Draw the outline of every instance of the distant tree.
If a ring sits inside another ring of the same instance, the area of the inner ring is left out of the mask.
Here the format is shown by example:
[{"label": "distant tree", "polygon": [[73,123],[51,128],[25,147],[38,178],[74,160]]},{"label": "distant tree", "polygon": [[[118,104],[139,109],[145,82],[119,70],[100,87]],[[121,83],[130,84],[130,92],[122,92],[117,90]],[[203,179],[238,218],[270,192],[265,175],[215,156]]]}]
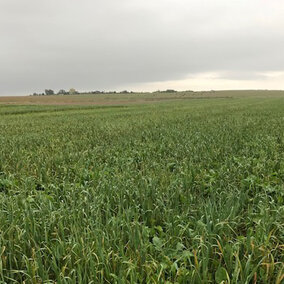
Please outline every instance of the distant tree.
[{"label": "distant tree", "polygon": [[72,87],[69,91],[69,94],[72,95],[78,94],[78,92],[73,88]]},{"label": "distant tree", "polygon": [[174,93],[178,91],[172,89],[168,89],[164,92],[169,93]]},{"label": "distant tree", "polygon": [[64,89],[60,89],[62,90],[59,90],[57,94],[60,95],[66,95],[67,93]]},{"label": "distant tree", "polygon": [[35,93],[34,92],[32,96],[38,96],[40,94]]},{"label": "distant tree", "polygon": [[54,91],[51,89],[45,89],[45,95],[54,95]]},{"label": "distant tree", "polygon": [[177,91],[172,89],[168,89],[163,91],[159,91],[157,92],[164,93],[176,93]]}]

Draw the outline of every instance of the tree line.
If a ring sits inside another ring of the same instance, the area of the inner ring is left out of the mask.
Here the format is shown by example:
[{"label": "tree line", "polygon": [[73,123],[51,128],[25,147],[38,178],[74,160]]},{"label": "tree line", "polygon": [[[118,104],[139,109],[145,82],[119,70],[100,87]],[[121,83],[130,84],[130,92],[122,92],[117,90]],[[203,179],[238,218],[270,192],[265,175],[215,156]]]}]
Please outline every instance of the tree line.
[{"label": "tree line", "polygon": [[36,92],[31,95],[34,96],[41,96],[58,95],[73,95],[78,94],[80,93],[73,88],[72,88],[68,91],[67,91],[63,89],[59,90],[57,93],[53,90],[51,89],[45,89],[43,93],[36,93]]},{"label": "tree line", "polygon": [[[95,90],[97,91],[88,91],[80,92],[73,88],[72,87],[69,91],[63,90],[65,89],[61,89],[56,93],[54,90],[50,89],[45,89],[43,93],[33,93],[32,96],[41,96],[60,95],[67,95],[86,94],[113,94],[117,93],[120,94],[131,94],[136,92],[124,90],[119,92],[115,91],[101,91]],[[160,91],[160,90],[152,92],[153,93],[174,93],[178,91],[171,89],[166,89],[168,90]]]}]

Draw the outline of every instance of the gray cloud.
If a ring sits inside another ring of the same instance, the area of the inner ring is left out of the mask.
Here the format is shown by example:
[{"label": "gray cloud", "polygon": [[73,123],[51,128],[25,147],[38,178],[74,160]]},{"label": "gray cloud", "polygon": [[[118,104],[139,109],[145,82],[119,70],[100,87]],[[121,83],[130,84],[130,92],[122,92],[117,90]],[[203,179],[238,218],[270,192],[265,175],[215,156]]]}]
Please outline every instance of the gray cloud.
[{"label": "gray cloud", "polygon": [[261,79],[261,73],[283,70],[284,58],[284,21],[283,17],[284,5],[281,1],[271,0],[232,1],[222,0],[213,1],[207,0],[153,0],[149,1],[135,0],[97,0],[40,0],[1,0],[0,5],[0,34],[1,38],[0,53],[0,95],[11,94],[24,94],[49,88],[57,89],[74,87],[82,90],[95,89],[116,89],[121,87],[158,81],[179,80],[191,74],[206,72],[219,72],[221,77],[240,80]]}]

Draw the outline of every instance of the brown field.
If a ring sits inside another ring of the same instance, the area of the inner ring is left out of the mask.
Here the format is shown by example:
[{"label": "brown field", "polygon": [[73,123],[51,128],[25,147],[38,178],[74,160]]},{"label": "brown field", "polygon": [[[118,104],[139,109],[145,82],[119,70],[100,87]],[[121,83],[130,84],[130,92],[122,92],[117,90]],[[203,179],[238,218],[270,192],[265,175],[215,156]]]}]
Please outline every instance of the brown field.
[{"label": "brown field", "polygon": [[25,105],[114,105],[137,104],[152,103],[154,102],[182,100],[191,99],[230,98],[251,97],[284,97],[284,91],[275,91],[259,90],[253,91],[247,90],[249,91],[218,91],[196,92],[189,91],[185,92],[169,93],[163,93],[159,92],[155,93],[142,93],[122,94],[118,93],[108,94],[90,94],[68,95],[37,96],[12,96],[0,97],[0,104]]}]

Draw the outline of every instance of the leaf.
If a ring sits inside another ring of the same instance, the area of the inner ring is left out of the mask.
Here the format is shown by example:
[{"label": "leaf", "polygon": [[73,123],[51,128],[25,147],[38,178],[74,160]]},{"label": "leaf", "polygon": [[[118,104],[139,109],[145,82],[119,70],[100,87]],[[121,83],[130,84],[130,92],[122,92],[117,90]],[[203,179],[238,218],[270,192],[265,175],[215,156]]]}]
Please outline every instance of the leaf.
[{"label": "leaf", "polygon": [[163,243],[161,239],[155,236],[153,239],[153,243],[156,248],[156,249],[161,250],[163,245]]},{"label": "leaf", "polygon": [[30,196],[26,198],[26,201],[29,203],[31,203],[35,201],[33,197],[31,196]]},{"label": "leaf", "polygon": [[176,246],[176,250],[179,251],[183,251],[181,250],[185,249],[185,246],[180,242],[178,242]]},{"label": "leaf", "polygon": [[225,268],[221,267],[219,267],[216,272],[215,275],[215,279],[217,283],[222,283],[223,281],[227,281],[229,279],[228,274]]}]

